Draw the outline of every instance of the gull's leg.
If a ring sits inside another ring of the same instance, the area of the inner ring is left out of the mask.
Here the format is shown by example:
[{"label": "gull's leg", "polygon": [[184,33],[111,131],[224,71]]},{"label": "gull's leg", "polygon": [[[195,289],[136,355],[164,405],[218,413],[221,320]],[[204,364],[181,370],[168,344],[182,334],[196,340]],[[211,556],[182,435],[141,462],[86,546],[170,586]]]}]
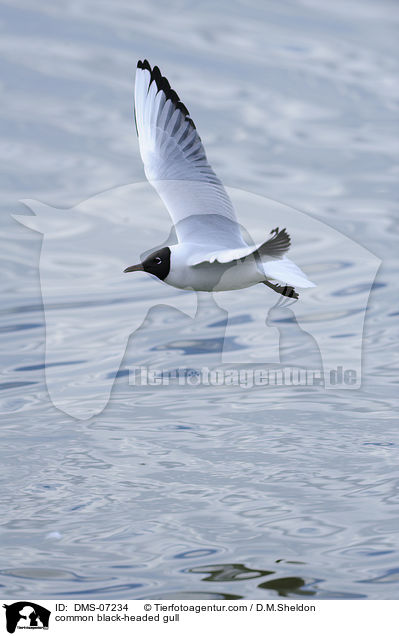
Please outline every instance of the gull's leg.
[{"label": "gull's leg", "polygon": [[285,286],[277,284],[272,283],[268,281],[262,281],[263,283],[276,292],[282,295],[282,296],[286,296],[292,298],[298,299],[299,297],[298,293],[295,291],[294,287],[286,285]]}]

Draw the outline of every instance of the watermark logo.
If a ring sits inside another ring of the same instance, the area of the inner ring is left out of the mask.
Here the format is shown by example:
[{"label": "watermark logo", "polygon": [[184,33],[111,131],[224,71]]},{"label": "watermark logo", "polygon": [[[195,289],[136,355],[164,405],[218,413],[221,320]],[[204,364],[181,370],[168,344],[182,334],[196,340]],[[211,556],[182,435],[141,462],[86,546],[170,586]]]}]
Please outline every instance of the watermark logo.
[{"label": "watermark logo", "polygon": [[145,367],[134,368],[129,370],[129,384],[133,386],[168,386],[174,384],[181,386],[234,386],[246,389],[254,387],[299,386],[323,386],[330,385],[340,387],[357,385],[356,369],[345,369],[341,366],[329,371],[329,377],[325,377],[321,368],[315,369],[308,369],[296,367],[246,368],[220,368],[210,369],[209,367],[168,369],[156,369]]},{"label": "watermark logo", "polygon": [[51,612],[47,609],[37,604],[30,601],[19,601],[9,605],[4,604],[6,615],[6,628],[8,633],[13,634],[16,629],[32,630],[45,629],[47,630],[49,625],[49,620]]},{"label": "watermark logo", "polygon": [[[153,251],[177,242],[166,209],[148,183],[120,187],[100,194],[68,210],[62,210],[34,201],[23,201],[35,215],[19,215],[15,217],[20,223],[43,235],[39,269],[46,328],[45,357],[45,376],[49,396],[55,406],[72,417],[86,419],[102,411],[107,404],[116,378],[128,375],[130,391],[140,390],[132,378],[137,368],[147,368],[147,387],[152,369],[164,379],[179,368],[193,368],[196,373],[186,385],[205,384],[204,368],[208,367],[219,384],[218,369],[223,371],[223,384],[227,385],[228,369],[237,371],[229,385],[244,387],[242,371],[252,369],[252,380],[247,382],[247,388],[284,386],[307,383],[324,390],[359,388],[361,384],[363,328],[370,293],[380,260],[359,244],[321,221],[288,206],[241,190],[228,189],[239,219],[258,243],[265,239],[273,226],[286,227],[293,241],[288,256],[301,267],[317,287],[301,290],[299,301],[280,296],[263,285],[232,291],[199,293],[176,289],[145,273],[122,274],[127,265],[140,260]],[[277,384],[272,382],[271,369],[279,371]],[[268,369],[268,385],[263,373]]]}]

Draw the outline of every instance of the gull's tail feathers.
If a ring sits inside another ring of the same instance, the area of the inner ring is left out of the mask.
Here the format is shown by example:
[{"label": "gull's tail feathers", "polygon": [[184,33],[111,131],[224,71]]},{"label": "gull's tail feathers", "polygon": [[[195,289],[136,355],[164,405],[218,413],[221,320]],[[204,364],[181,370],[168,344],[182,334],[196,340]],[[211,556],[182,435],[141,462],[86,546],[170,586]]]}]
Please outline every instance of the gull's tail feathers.
[{"label": "gull's tail feathers", "polygon": [[263,263],[263,267],[266,277],[285,285],[289,285],[294,287],[307,288],[316,287],[315,283],[309,280],[304,272],[292,261],[286,257],[285,257],[280,260],[274,260]]}]

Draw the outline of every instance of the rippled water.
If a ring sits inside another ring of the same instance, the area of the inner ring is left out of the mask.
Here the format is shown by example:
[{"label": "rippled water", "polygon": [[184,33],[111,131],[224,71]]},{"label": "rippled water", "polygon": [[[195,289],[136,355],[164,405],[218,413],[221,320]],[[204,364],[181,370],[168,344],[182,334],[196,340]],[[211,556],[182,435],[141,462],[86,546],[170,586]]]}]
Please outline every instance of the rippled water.
[{"label": "rippled water", "polygon": [[[2,516],[0,595],[5,598],[271,598],[397,598],[399,589],[397,371],[397,256],[393,238],[397,229],[397,27],[399,13],[394,2],[324,3],[313,0],[275,2],[168,3],[168,10],[152,1],[139,6],[126,1],[43,3],[3,3],[0,42],[4,116],[2,120],[2,260],[0,336],[4,351],[0,387],[3,449],[1,467]],[[318,284],[294,305],[275,307],[276,296],[259,286],[213,299],[179,292],[146,278],[120,275],[143,251],[166,241],[170,228],[167,214],[144,180],[132,118],[132,87],[136,59],[146,56],[160,65],[187,104],[206,145],[210,161],[231,191],[242,223],[258,239],[284,220],[294,238],[295,259]],[[369,285],[373,284],[364,325],[361,389],[346,390],[313,386],[179,386],[131,386],[128,371],[136,365],[195,374],[201,366],[255,364],[320,367],[320,354],[355,359]],[[43,242],[39,280],[40,235],[17,223],[9,214],[31,214],[19,200],[27,198],[46,202],[53,242]],[[143,326],[130,340],[122,363],[119,350],[145,318]],[[101,411],[101,395],[105,400],[117,375],[109,404]],[[309,213],[307,226],[298,210]]]}]

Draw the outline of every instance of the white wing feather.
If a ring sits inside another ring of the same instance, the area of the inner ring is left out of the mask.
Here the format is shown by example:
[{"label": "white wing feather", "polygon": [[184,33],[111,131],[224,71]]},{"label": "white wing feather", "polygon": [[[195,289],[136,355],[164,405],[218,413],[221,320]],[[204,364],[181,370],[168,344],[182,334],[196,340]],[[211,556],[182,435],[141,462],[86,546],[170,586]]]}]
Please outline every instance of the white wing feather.
[{"label": "white wing feather", "polygon": [[242,237],[232,204],[222,184],[209,164],[200,138],[186,108],[156,66],[152,69],[146,60],[138,63],[135,88],[135,114],[140,150],[147,179],[155,188],[167,207],[175,227],[179,242],[196,244],[195,254],[197,259],[214,247],[218,250],[240,248],[245,248],[250,251],[254,249],[248,247]]}]

